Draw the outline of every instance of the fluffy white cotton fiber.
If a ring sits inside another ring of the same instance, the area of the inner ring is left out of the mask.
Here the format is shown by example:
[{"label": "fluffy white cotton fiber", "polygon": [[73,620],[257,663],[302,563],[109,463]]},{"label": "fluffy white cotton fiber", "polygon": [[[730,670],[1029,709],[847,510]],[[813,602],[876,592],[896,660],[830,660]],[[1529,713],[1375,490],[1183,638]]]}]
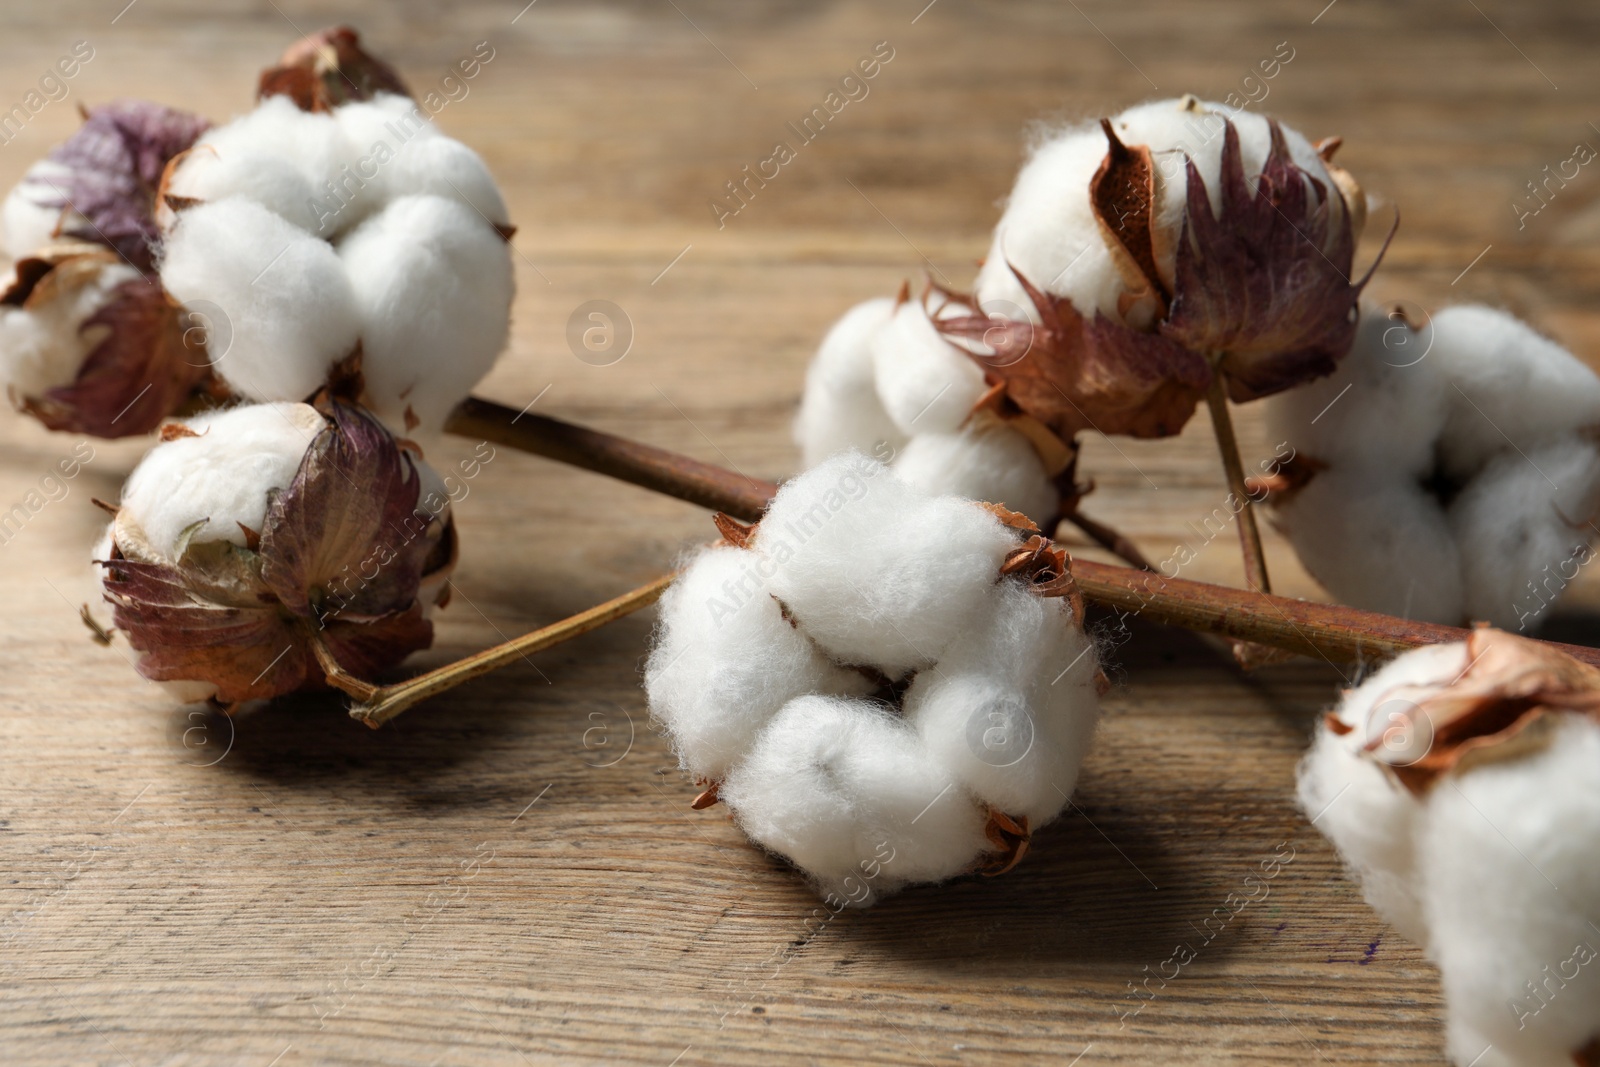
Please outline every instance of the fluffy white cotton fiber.
[{"label": "fluffy white cotton fiber", "polygon": [[1051,528],[1059,510],[1060,496],[1041,459],[1029,440],[999,419],[979,415],[954,432],[922,434],[912,438],[896,456],[892,466],[897,475],[910,484],[931,493],[986,500],[1027,515],[1043,529]]},{"label": "fluffy white cotton fiber", "polygon": [[721,793],[747,834],[759,844],[790,859],[810,876],[821,894],[862,906],[911,882],[943,880],[963,869],[986,845],[984,812],[929,756],[916,734],[900,719],[879,705],[813,694],[792,700],[767,726],[749,757],[728,776]]},{"label": "fluffy white cotton fiber", "polygon": [[87,321],[114,301],[118,287],[141,277],[134,268],[120,262],[106,264],[83,284],[33,308],[15,307],[0,308],[0,381],[16,397],[42,397],[49,389],[73,383],[90,352],[105,339],[109,327],[82,328]]},{"label": "fluffy white cotton fiber", "polygon": [[1490,746],[1414,792],[1385,763],[1385,748],[1403,750],[1402,767],[1431,751],[1430,738],[1415,736],[1432,718],[1405,714],[1429,693],[1456,684],[1483,654],[1456,643],[1407,652],[1346,696],[1299,769],[1299,794],[1303,810],[1338,849],[1359,879],[1368,902],[1439,966],[1448,1009],[1447,1050],[1456,1065],[1565,1065],[1600,1032],[1600,935],[1593,918],[1600,910],[1600,776],[1600,725],[1588,714],[1553,711],[1521,733],[1525,740]]},{"label": "fluffy white cotton fiber", "polygon": [[1000,565],[1024,540],[976,503],[913,489],[882,465],[847,451],[785,485],[744,547],[724,545],[698,551],[663,601],[660,627],[644,674],[652,714],[668,733],[686,772],[712,784],[750,838],[800,866],[824,894],[862,905],[909,882],[937,881],[977,869],[1001,847],[991,824],[1032,829],[1056,816],[1070,795],[1097,719],[1100,673],[1094,650],[1068,600],[1039,596],[1021,575],[1001,576]]},{"label": "fluffy white cotton fiber", "polygon": [[725,546],[703,550],[661,600],[661,626],[645,669],[645,684],[651,700],[651,712],[667,730],[685,770],[700,780],[720,780],[748,752],[758,732],[777,711],[794,698],[810,693],[865,694],[872,686],[863,674],[834,665],[806,635],[787,621],[778,602],[769,594],[752,553]]},{"label": "fluffy white cotton fiber", "polygon": [[1311,573],[1338,599],[1356,606],[1436,622],[1486,621],[1509,630],[1530,630],[1590,558],[1600,500],[1600,378],[1572,355],[1504,312],[1477,306],[1449,308],[1413,326],[1396,311],[1364,304],[1355,344],[1335,375],[1267,399],[1270,433],[1293,448],[1305,483],[1273,498],[1276,520]]},{"label": "fluffy white cotton fiber", "polygon": [[803,396],[795,426],[795,437],[802,450],[802,463],[809,468],[837,453],[853,448],[876,454],[881,444],[897,450],[906,440],[889,416],[876,391],[872,341],[894,314],[895,301],[887,297],[861,303],[849,311],[829,330],[807,372]]},{"label": "fluffy white cotton fiber", "polygon": [[225,323],[207,335],[228,348],[211,354],[224,381],[244,397],[259,400],[303,400],[328,380],[331,369],[361,345],[366,404],[396,432],[436,431],[450,411],[488,371],[507,342],[513,281],[504,201],[479,156],[443,135],[405,98],[384,94],[368,102],[350,103],[324,115],[301,112],[284,96],[270,97],[248,114],[210,132],[173,167],[159,220],[167,233],[160,277],[170,292],[185,303],[207,302],[206,314]]},{"label": "fluffy white cotton fiber", "polygon": [[439,425],[452,407],[489,371],[506,342],[514,287],[508,246],[469,206],[436,196],[407,196],[396,199],[353,231],[339,246],[339,256],[348,275],[362,332],[363,360],[370,408],[391,424],[408,422],[406,411],[426,425]]},{"label": "fluffy white cotton fiber", "polygon": [[770,588],[818,645],[840,662],[870,665],[893,677],[936,661],[954,636],[984,609],[996,590],[995,576],[1006,553],[1016,545],[1016,535],[988,512],[952,497],[933,497],[917,491],[859,453],[847,453],[802,474],[782,488],[765,515],[755,548],[771,566]]},{"label": "fluffy white cotton fiber", "polygon": [[304,400],[326,381],[331,366],[352,352],[363,328],[348,275],[334,248],[255,202],[236,197],[184,210],[166,241],[160,269],[162,283],[173,297],[190,306],[219,311],[227,326],[208,331],[208,355],[217,374],[236,391],[251,400]]},{"label": "fluffy white cotton fiber", "polygon": [[208,412],[182,422],[194,436],[182,436],[156,445],[135,468],[124,485],[118,522],[119,531],[137,530],[158,559],[176,563],[187,544],[221,541],[243,546],[248,539],[241,526],[260,534],[272,492],[290,486],[308,447],[325,425],[324,417],[307,404],[269,403]]}]

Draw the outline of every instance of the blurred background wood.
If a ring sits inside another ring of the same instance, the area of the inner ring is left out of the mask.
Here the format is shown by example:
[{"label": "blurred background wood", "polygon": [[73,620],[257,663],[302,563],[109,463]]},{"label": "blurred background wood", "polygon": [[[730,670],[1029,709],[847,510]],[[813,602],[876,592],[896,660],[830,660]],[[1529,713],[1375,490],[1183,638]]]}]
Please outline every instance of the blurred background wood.
[{"label": "blurred background wood", "polygon": [[[181,707],[131,673],[124,650],[92,646],[75,612],[93,593],[83,560],[102,520],[88,498],[114,498],[143,443],[94,444],[94,461],[0,550],[6,609],[0,625],[0,1059],[17,1064],[274,1064],[761,1063],[1439,1062],[1442,1042],[1436,972],[1365,907],[1330,850],[1291,802],[1293,769],[1316,714],[1349,678],[1304,660],[1241,677],[1217,643],[1144,626],[1117,640],[1107,718],[1073,806],[1010,876],[906,893],[871,911],[807,922],[818,904],[784,866],[750,849],[719,811],[690,812],[694,792],[648,723],[637,679],[650,621],[633,618],[461,689],[375,734],[347,720],[333,699],[295,702],[229,724]],[[486,39],[495,57],[437,119],[487,158],[513,205],[520,289],[512,349],[480,392],[773,479],[795,469],[788,429],[805,363],[826,326],[846,307],[926,271],[968,285],[1034,121],[1097,117],[1155,93],[1261,93],[1246,77],[1284,43],[1294,52],[1259,105],[1313,136],[1343,135],[1342,162],[1405,219],[1372,293],[1430,309],[1464,298],[1505,304],[1590,358],[1600,351],[1600,175],[1586,170],[1519,231],[1514,202],[1579,142],[1597,144],[1600,10],[1578,3],[1203,2],[621,2],[315,3],[298,0],[71,0],[7,7],[0,19],[0,110],[19,100],[77,39],[96,51],[69,89],[0,149],[5,183],[76,125],[75,105],[135,94],[224,116],[249,106],[256,71],[299,32],[346,20],[424,92]],[[464,547],[456,597],[419,667],[431,666],[603,600],[656,574],[712,529],[704,511],[501,449],[457,509]],[[1221,472],[1203,415],[1172,442],[1089,441],[1090,507],[1161,559],[1224,499]],[[709,205],[882,40],[895,51],[881,75],[719,230]],[[77,441],[0,418],[0,508],[20,500]],[[565,339],[569,315],[596,298],[623,308],[633,334],[625,358],[605,366],[575,358]],[[1202,948],[1202,924],[1266,857],[1292,854],[1269,889]],[[1586,574],[1546,633],[1600,644],[1596,585]],[[1238,583],[1239,554],[1231,533],[1207,545],[1185,576]],[[1269,565],[1281,592],[1321,595],[1269,530]],[[1247,461],[1272,451],[1253,410],[1239,412]],[[1180,941],[1199,955],[1149,996]],[[429,449],[442,467],[472,453],[471,440]]]}]

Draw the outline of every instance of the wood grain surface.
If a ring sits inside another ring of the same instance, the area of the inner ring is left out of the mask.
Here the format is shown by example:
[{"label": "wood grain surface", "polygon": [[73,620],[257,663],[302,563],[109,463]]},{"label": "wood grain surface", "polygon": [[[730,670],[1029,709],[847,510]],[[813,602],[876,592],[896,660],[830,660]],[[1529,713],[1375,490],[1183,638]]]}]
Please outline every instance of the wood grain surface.
[{"label": "wood grain surface", "polygon": [[[699,814],[637,686],[651,619],[633,618],[480,680],[373,733],[349,721],[333,698],[290,702],[231,723],[177,705],[131,672],[125,646],[95,647],[75,615],[94,592],[84,560],[102,522],[89,497],[114,498],[143,443],[93,443],[93,461],[0,549],[0,1062],[47,1065],[545,1064],[1440,1063],[1443,1038],[1437,973],[1365,907],[1328,845],[1291,803],[1293,772],[1316,714],[1350,678],[1304,659],[1241,677],[1215,642],[1146,626],[1116,638],[1108,711],[1074,803],[1011,875],[907,892],[876,908],[817,921],[817,902],[784,865],[750,848],[717,809]],[[512,348],[479,392],[772,479],[794,471],[789,429],[804,365],[825,327],[848,306],[929,271],[967,285],[1034,121],[1098,116],[1157,93],[1225,96],[1284,41],[1293,52],[1261,105],[1311,135],[1343,134],[1342,159],[1404,224],[1372,291],[1431,309],[1466,298],[1507,305],[1588,357],[1600,351],[1600,172],[1588,168],[1520,231],[1511,204],[1579,141],[1600,145],[1600,9],[1574,2],[1313,0],[806,3],[350,0],[64,0],[7,4],[0,18],[0,111],[20,100],[73,41],[91,41],[95,58],[0,151],[5,184],[76,125],[75,104],[135,94],[224,116],[249,106],[256,71],[299,31],[349,20],[423,92],[486,39],[495,57],[437,120],[488,158],[514,209],[519,292]],[[699,509],[501,449],[457,509],[464,548],[455,597],[419,667],[432,666],[596,603],[655,576],[712,527]],[[1088,441],[1083,467],[1099,484],[1088,504],[1161,559],[1225,496],[1204,416],[1170,442]],[[853,103],[720,230],[708,203],[882,40],[895,50],[865,99]],[[77,439],[0,418],[0,510],[22,500]],[[632,344],[618,362],[574,357],[568,318],[588,300],[612,300],[631,321]],[[1600,588],[1585,574],[1546,633],[1600,644]],[[1269,856],[1288,857],[1259,898],[1207,941],[1204,922]],[[1207,545],[1184,576],[1237,583],[1238,548],[1226,537]],[[1274,536],[1268,557],[1280,591],[1321,596]],[[1132,993],[1183,943],[1199,954],[1149,1000]],[[1271,452],[1255,411],[1239,412],[1247,457]],[[472,453],[473,440],[429,446],[442,466]]]}]

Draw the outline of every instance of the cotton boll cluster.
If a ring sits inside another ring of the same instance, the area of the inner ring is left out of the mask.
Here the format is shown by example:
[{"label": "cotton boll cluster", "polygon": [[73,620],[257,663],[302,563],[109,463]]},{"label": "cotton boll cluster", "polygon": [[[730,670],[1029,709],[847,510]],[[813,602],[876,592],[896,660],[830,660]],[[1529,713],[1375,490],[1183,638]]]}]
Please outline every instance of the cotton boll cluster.
[{"label": "cotton boll cluster", "polygon": [[908,300],[904,291],[899,300],[871,300],[848,311],[826,336],[810,368],[794,432],[806,465],[814,465],[839,452],[853,448],[884,458],[892,456],[892,467],[900,478],[925,491],[995,502],[1025,514],[1047,529],[1058,520],[1062,497],[1055,478],[1066,469],[1064,444],[1046,450],[1054,462],[1041,458],[1041,449],[1010,421],[979,405],[986,392],[983,369],[969,354],[942,336],[925,301]]},{"label": "cotton boll cluster", "polygon": [[1301,806],[1358,875],[1368,902],[1439,966],[1448,1009],[1447,1050],[1457,1065],[1569,1065],[1600,1039],[1600,942],[1591,917],[1600,912],[1600,781],[1593,772],[1600,758],[1600,671],[1530,641],[1492,630],[1476,630],[1466,643],[1419,649],[1400,657],[1347,694],[1320,731],[1298,774]]},{"label": "cotton boll cluster", "polygon": [[1372,610],[1450,624],[1481,619],[1507,629],[1526,630],[1536,622],[1592,557],[1592,519],[1600,507],[1600,377],[1566,351],[1506,313],[1475,305],[1447,308],[1424,324],[1410,324],[1399,311],[1365,305],[1355,345],[1334,376],[1275,397],[1268,405],[1270,434],[1294,447],[1295,459],[1271,488],[1275,519],[1310,572],[1339,600]]},{"label": "cotton boll cluster", "polygon": [[506,206],[481,160],[470,149],[441,135],[411,100],[388,94],[315,113],[300,110],[288,96],[269,96],[252,112],[207,134],[169,170],[164,185],[162,283],[185,304],[219,308],[228,328],[212,333],[209,351],[219,377],[239,395],[256,400],[299,400],[316,391],[359,346],[367,406],[397,430],[435,429],[489,369],[507,342],[513,285]]},{"label": "cotton boll cluster", "polygon": [[940,881],[964,872],[1007,867],[1019,857],[1032,830],[1054,818],[1066,803],[1096,722],[1101,675],[1064,558],[1021,514],[917,488],[857,451],[834,456],[784,486],[756,528],[721,522],[727,542],[696,552],[662,602],[660,628],[644,674],[652,715],[665,728],[686,771],[709,789],[697,805],[720,799],[752,840],[798,865],[824,895],[863,905],[912,882]]},{"label": "cotton boll cluster", "polygon": [[136,667],[146,678],[171,684],[184,700],[210,699],[227,706],[322,686],[333,670],[366,679],[432,642],[427,612],[454,560],[455,538],[449,503],[438,477],[367,413],[324,396],[316,404],[270,403],[210,412],[163,428],[162,440],[130,475],[110,527],[95,556],[115,625],[139,654]]}]

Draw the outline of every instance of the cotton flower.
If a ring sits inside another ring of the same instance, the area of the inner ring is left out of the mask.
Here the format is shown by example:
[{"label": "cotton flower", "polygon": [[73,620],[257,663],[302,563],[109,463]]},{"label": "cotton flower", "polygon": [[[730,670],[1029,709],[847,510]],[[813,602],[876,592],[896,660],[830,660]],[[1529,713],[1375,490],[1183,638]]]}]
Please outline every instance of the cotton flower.
[{"label": "cotton flower", "polygon": [[440,598],[456,545],[449,503],[437,476],[363,410],[323,398],[317,404],[272,403],[215,411],[163,428],[162,440],[130,475],[97,561],[116,628],[127,634],[142,676],[171,684],[184,700],[212,699],[227,705],[320,687],[331,669],[366,679],[431,643],[432,629],[424,611]]},{"label": "cotton flower", "polygon": [[1359,877],[1368,903],[1439,966],[1448,1011],[1447,1050],[1454,1063],[1515,1067],[1588,1063],[1600,1046],[1600,937],[1592,918],[1600,912],[1600,776],[1600,672],[1529,640],[1480,628],[1465,642],[1407,652],[1349,693],[1328,717],[1299,771],[1300,804]]},{"label": "cotton flower", "polygon": [[170,168],[164,183],[162,282],[175,298],[191,306],[219,308],[227,329],[212,333],[209,348],[217,376],[239,395],[256,400],[299,400],[310,395],[359,352],[366,406],[397,431],[434,430],[489,369],[507,342],[513,286],[506,208],[484,164],[469,148],[439,134],[411,100],[385,94],[306,112],[288,95],[268,96],[253,112],[210,132]]},{"label": "cotton flower", "polygon": [[0,300],[0,375],[13,406],[38,418],[47,428],[110,437],[148,433],[210,378],[201,346],[190,346],[184,316],[157,285],[103,245],[59,242],[18,262]]},{"label": "cotton flower", "polygon": [[828,898],[865,905],[909,883],[945,880],[963,872],[1006,868],[1024,852],[1031,830],[1055,818],[1069,798],[1096,720],[1101,675],[1062,554],[1015,512],[917,489],[858,452],[845,451],[786,484],[756,528],[720,521],[727,542],[697,551],[662,601],[660,629],[644,673],[652,714],[669,734],[685,771],[708,788],[696,806],[721,799],[752,841],[791,860]]},{"label": "cotton flower", "polygon": [[155,193],[167,162],[190,147],[209,123],[190,113],[139,100],[120,100],[86,111],[84,125],[43,160],[31,166],[0,207],[5,250],[14,260],[23,258],[59,238],[106,245],[138,272],[148,272],[153,261]]},{"label": "cotton flower", "polygon": [[1267,484],[1276,520],[1309,571],[1339,600],[1367,609],[1450,624],[1482,619],[1506,629],[1526,630],[1538,621],[1592,557],[1593,519],[1600,510],[1600,378],[1569,353],[1506,313],[1479,306],[1448,307],[1424,323],[1411,323],[1397,310],[1366,305],[1353,349],[1334,376],[1282,394],[1268,403],[1270,434],[1294,448],[1294,459]]}]

